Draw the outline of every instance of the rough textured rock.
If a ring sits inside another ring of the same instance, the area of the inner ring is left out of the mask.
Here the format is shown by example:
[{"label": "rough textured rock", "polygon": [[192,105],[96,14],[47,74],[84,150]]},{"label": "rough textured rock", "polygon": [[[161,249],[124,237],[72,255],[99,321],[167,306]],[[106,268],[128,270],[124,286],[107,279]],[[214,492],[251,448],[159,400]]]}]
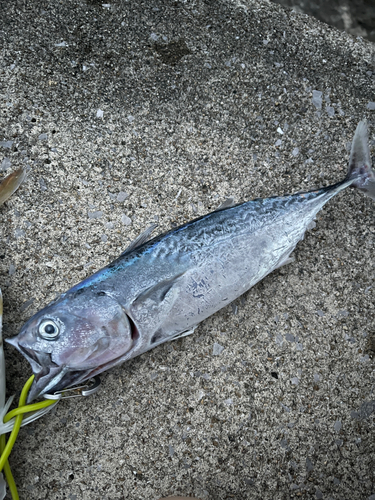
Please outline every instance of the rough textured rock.
[{"label": "rough textured rock", "polygon": [[[157,220],[161,231],[213,209],[231,195],[240,200],[302,190],[334,182],[345,175],[350,143],[358,120],[368,117],[372,149],[375,137],[374,100],[374,46],[301,15],[264,1],[115,1],[107,5],[95,0],[55,2],[2,2],[0,78],[0,160],[6,172],[22,164],[30,165],[29,179],[1,209],[0,285],[4,293],[5,336],[15,335],[23,322],[52,298],[113,259],[149,224]],[[236,302],[203,323],[192,336],[158,348],[102,376],[102,390],[93,397],[60,402],[52,414],[23,429],[10,460],[22,499],[155,499],[174,494],[213,499],[368,498],[374,494],[374,204],[361,194],[350,190],[335,198],[319,216],[316,227],[296,249],[294,263],[273,273]],[[31,371],[26,361],[7,345],[9,394],[19,390]]]}]

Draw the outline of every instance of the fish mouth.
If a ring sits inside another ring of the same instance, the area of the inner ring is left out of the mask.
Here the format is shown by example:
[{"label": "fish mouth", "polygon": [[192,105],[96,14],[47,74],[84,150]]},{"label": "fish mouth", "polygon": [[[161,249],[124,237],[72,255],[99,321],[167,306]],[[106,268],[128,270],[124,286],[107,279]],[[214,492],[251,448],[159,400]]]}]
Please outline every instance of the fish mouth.
[{"label": "fish mouth", "polygon": [[16,347],[21,354],[25,357],[30,364],[35,377],[28,394],[27,401],[28,404],[41,395],[47,392],[55,386],[64,375],[66,367],[57,365],[52,361],[51,354],[39,351],[35,351],[20,344]]},{"label": "fish mouth", "polygon": [[53,363],[50,354],[44,353],[39,351],[35,351],[29,348],[25,347],[20,344],[16,346],[19,351],[27,360],[31,366],[33,372],[35,376],[42,376],[44,371],[49,369],[49,368]]},{"label": "fish mouth", "polygon": [[49,392],[54,392],[74,384],[76,380],[80,379],[84,372],[70,372],[68,367],[64,365],[60,366],[53,362],[51,354],[31,349],[20,344],[16,336],[10,339],[6,339],[7,343],[13,345],[26,359],[30,364],[35,377],[28,394],[27,401],[27,405],[38,397]]},{"label": "fish mouth", "polygon": [[19,343],[18,335],[16,337],[5,339],[6,342],[14,347],[24,356],[31,366],[34,374],[36,375],[44,370],[44,366],[48,367],[52,364],[52,360],[50,354],[34,350],[26,347]]}]

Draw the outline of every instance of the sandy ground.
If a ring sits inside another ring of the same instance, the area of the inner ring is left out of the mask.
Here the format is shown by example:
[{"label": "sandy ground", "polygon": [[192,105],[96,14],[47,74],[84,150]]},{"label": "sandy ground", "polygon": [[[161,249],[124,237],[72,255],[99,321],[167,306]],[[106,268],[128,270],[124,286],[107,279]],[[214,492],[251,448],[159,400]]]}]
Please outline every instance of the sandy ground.
[{"label": "sandy ground", "polygon": [[[15,335],[25,320],[57,295],[112,260],[151,222],[158,221],[160,232],[209,211],[232,195],[237,201],[315,188],[341,179],[346,173],[350,142],[359,119],[368,118],[372,151],[375,144],[375,46],[266,1],[116,0],[107,5],[95,0],[54,2],[1,1],[0,116],[0,165],[4,175],[22,164],[30,167],[29,179],[1,209],[0,285],[5,299],[5,336]],[[294,263],[273,273],[234,303],[201,324],[193,336],[157,348],[103,375],[101,390],[92,398],[62,401],[52,413],[21,431],[11,462],[22,499],[65,499],[70,500],[155,499],[172,494],[194,495],[204,499],[375,499],[374,390],[374,203],[360,193],[350,190],[339,195],[319,214],[317,225],[297,247]],[[9,394],[19,390],[31,372],[28,363],[10,346],[6,346]]]}]

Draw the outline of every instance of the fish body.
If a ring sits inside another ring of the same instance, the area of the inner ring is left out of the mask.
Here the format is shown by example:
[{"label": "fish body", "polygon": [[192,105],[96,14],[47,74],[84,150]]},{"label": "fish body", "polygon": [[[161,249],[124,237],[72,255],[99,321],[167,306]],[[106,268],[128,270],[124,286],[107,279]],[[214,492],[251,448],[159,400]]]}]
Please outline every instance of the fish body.
[{"label": "fish body", "polygon": [[19,335],[9,341],[29,360],[36,378],[30,392],[29,400],[47,392],[55,391],[83,381],[109,368],[141,354],[160,344],[192,333],[199,323],[234,300],[275,269],[291,261],[290,255],[321,208],[334,196],[348,186],[358,187],[375,200],[375,176],[371,166],[367,142],[367,127],[362,121],[358,126],[353,142],[348,175],[343,181],[331,186],[308,192],[287,196],[257,199],[233,206],[223,206],[215,211],[147,241],[149,232],[139,238],[116,260],[69,290],[31,318],[24,326]]}]

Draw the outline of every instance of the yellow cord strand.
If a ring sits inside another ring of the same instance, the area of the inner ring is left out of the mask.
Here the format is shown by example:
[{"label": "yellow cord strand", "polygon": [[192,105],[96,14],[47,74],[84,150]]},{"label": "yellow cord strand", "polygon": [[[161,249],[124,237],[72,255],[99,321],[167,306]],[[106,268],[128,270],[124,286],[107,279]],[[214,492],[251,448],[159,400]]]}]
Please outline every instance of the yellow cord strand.
[{"label": "yellow cord strand", "polygon": [[4,423],[19,415],[39,410],[45,408],[54,404],[58,401],[56,400],[46,400],[41,402],[23,406],[15,409],[9,412],[8,412],[4,418]]},{"label": "yellow cord strand", "polygon": [[[1,456],[0,461],[0,471],[2,471],[5,463],[6,462],[15,442],[17,436],[22,423],[23,415],[16,415],[14,426],[7,443]],[[26,402],[27,395],[33,380],[34,376],[33,376],[28,379],[22,390],[19,402],[19,407],[24,406]],[[7,418],[5,416],[4,420]]]},{"label": "yellow cord strand", "polygon": [[[10,467],[8,460],[7,459],[4,465],[4,471],[7,483],[8,483],[9,489],[13,500],[19,500],[19,497],[16,486]],[[0,453],[2,453],[5,447],[6,442],[5,435],[1,435],[0,438]]]},{"label": "yellow cord strand", "polygon": [[19,430],[21,426],[24,414],[45,408],[56,403],[54,400],[47,400],[42,402],[29,405],[25,404],[29,390],[34,379],[34,374],[28,380],[23,387],[19,401],[18,408],[6,414],[3,420],[5,423],[15,417],[15,420],[13,428],[7,443],[4,435],[0,435],[0,451],[1,455],[0,460],[0,471],[4,470],[6,478],[11,494],[13,500],[19,500],[18,494],[14,479],[12,475],[8,460],[9,455],[15,443]]}]

